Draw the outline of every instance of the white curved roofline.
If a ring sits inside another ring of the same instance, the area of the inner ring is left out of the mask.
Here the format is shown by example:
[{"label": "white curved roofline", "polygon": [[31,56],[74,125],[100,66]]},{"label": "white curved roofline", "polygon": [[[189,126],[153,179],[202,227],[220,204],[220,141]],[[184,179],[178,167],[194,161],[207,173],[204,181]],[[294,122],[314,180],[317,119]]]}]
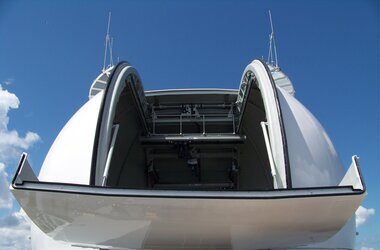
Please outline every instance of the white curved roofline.
[{"label": "white curved roofline", "polygon": [[238,91],[237,89],[229,89],[209,88],[196,88],[192,89],[191,88],[187,89],[173,89],[153,90],[145,91],[146,96],[151,96],[172,95],[182,95],[201,94],[230,94],[235,95],[239,92]]}]

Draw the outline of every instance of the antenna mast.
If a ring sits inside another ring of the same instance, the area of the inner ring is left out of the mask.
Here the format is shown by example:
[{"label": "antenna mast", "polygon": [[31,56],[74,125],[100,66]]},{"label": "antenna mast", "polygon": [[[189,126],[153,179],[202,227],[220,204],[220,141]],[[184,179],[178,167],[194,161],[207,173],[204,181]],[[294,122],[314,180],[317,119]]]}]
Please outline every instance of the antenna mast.
[{"label": "antenna mast", "polygon": [[269,16],[271,28],[271,32],[269,36],[269,48],[267,64],[272,64],[276,69],[279,68],[278,65],[277,51],[276,48],[274,31],[272,19],[271,12],[269,9]]},{"label": "antenna mast", "polygon": [[[113,59],[112,52],[113,42],[113,38],[109,35],[111,19],[111,12],[109,12],[108,24],[107,28],[107,32],[105,40],[104,60],[102,72],[103,70],[103,73],[107,69],[113,66]],[[107,57],[107,53],[109,52],[109,65],[106,66]]]}]

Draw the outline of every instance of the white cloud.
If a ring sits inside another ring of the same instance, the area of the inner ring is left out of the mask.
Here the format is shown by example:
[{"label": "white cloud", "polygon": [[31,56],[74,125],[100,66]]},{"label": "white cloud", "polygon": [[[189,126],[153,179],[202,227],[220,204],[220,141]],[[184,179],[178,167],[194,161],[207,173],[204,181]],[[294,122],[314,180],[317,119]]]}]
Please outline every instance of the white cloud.
[{"label": "white cloud", "polygon": [[359,233],[359,235],[356,239],[356,245],[355,249],[366,250],[379,250],[380,248],[380,232],[377,232],[376,230],[373,232]]},{"label": "white cloud", "polygon": [[27,132],[25,136],[24,137],[20,137],[17,131],[13,130],[14,131],[2,131],[0,129],[0,160],[2,161],[6,161],[10,159],[15,159],[19,157],[21,153],[21,151],[29,149],[34,143],[39,141],[40,139],[39,135],[33,132]]},{"label": "white cloud", "polygon": [[0,86],[0,131],[3,130],[7,130],[7,126],[9,121],[8,115],[8,111],[12,108],[12,109],[16,109],[18,108],[20,103],[19,100],[15,94],[11,93],[6,90],[3,89],[1,85]]},{"label": "white cloud", "polygon": [[3,162],[9,159],[16,158],[21,154],[20,150],[26,150],[36,142],[40,140],[39,135],[33,132],[27,132],[24,137],[20,136],[17,131],[13,130],[8,130],[9,117],[8,113],[10,109],[17,109],[20,104],[18,97],[14,94],[7,91],[0,86],[0,162]]},{"label": "white cloud", "polygon": [[375,210],[374,208],[370,208],[368,209],[364,207],[360,206],[357,210],[355,214],[356,214],[356,225],[357,227],[364,224],[365,223],[375,214]]},{"label": "white cloud", "polygon": [[12,208],[12,199],[10,193],[8,189],[9,185],[7,178],[8,175],[5,170],[5,165],[2,163],[0,163],[0,209],[3,208],[8,208],[8,209]]},{"label": "white cloud", "polygon": [[15,80],[14,78],[7,78],[7,79],[2,81],[3,84],[8,85],[13,84]]},{"label": "white cloud", "polygon": [[0,218],[0,234],[2,239],[0,242],[0,249],[7,250],[31,249],[30,234],[30,222],[23,210],[12,213],[4,217]]},{"label": "white cloud", "polygon": [[370,247],[365,247],[363,246],[362,245],[361,250],[374,250],[374,248]]},{"label": "white cloud", "polygon": [[[32,132],[27,132],[24,136],[20,136],[16,130],[8,130],[9,119],[8,112],[12,109],[17,109],[20,104],[18,97],[14,94],[6,90],[0,85],[0,209],[6,209],[9,211],[7,215],[0,217],[0,233],[1,237],[0,244],[0,249],[8,250],[13,249],[31,249],[30,238],[30,222],[23,211],[15,212],[13,205],[14,200],[9,190],[9,186],[8,175],[6,169],[6,163],[10,160],[16,159],[20,156],[21,150],[26,150],[29,148],[40,139],[39,134]],[[9,84],[14,81],[9,79],[4,84]]]}]

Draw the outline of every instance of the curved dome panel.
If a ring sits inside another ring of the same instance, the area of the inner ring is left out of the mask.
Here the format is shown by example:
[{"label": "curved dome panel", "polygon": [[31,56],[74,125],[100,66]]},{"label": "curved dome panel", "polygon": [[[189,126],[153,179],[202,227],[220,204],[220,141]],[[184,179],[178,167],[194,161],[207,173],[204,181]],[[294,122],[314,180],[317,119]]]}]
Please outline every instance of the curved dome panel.
[{"label": "curved dome panel", "polygon": [[89,184],[93,148],[99,112],[103,96],[103,92],[100,92],[81,107],[67,123],[57,137],[50,149],[44,161],[38,178],[43,181],[82,184]]},{"label": "curved dome panel", "polygon": [[287,138],[288,150],[291,172],[292,183],[294,188],[307,187],[312,187],[333,186],[338,185],[344,174],[342,165],[338,155],[328,135],[316,118],[296,99],[281,88],[278,88],[278,95],[283,115],[283,119]]}]

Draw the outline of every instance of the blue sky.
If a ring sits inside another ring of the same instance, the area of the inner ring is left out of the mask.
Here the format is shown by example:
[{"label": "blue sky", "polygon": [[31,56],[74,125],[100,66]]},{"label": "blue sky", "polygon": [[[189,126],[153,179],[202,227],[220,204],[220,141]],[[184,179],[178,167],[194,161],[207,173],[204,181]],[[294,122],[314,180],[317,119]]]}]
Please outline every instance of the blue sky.
[{"label": "blue sky", "polygon": [[[114,59],[127,60],[139,71],[146,89],[206,87],[238,88],[241,75],[246,65],[256,58],[267,57],[270,28],[267,10],[271,10],[275,28],[279,65],[292,81],[296,90],[296,96],[320,121],[332,139],[345,167],[349,165],[353,154],[359,155],[369,194],[362,205],[367,208],[374,208],[376,212],[366,223],[358,227],[357,247],[380,249],[380,189],[378,185],[380,178],[380,134],[379,117],[380,113],[379,48],[379,1],[326,0],[314,1],[90,1],[0,1],[0,82],[2,89],[15,94],[20,102],[19,109],[12,108],[7,114],[9,118],[8,131],[17,131],[22,139],[28,131],[37,133],[40,139],[33,141],[28,149],[34,170],[38,171],[51,144],[63,126],[79,107],[87,101],[89,87],[103,66],[104,41],[109,10],[112,12],[111,34],[114,38]],[[14,173],[18,158],[13,156],[0,160],[5,166],[8,182]],[[0,218],[4,218],[18,209],[17,203],[10,208],[0,208]],[[15,151],[23,151],[22,146],[16,146]]]}]

